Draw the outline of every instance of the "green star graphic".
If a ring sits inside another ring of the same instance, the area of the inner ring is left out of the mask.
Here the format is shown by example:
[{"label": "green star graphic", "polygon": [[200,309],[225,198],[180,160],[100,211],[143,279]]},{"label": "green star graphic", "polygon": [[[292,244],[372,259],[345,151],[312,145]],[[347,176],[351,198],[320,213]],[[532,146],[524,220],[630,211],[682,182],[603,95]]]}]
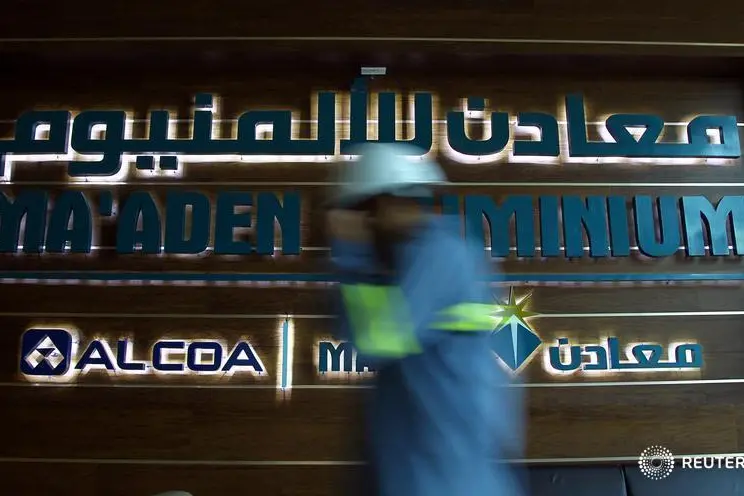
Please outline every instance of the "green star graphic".
[{"label": "green star graphic", "polygon": [[524,320],[541,314],[524,309],[532,295],[531,291],[518,300],[515,295],[514,288],[510,287],[507,301],[497,299],[497,303],[496,309],[492,315],[501,319],[496,328],[500,328],[506,324],[512,317],[516,317],[529,328]]}]

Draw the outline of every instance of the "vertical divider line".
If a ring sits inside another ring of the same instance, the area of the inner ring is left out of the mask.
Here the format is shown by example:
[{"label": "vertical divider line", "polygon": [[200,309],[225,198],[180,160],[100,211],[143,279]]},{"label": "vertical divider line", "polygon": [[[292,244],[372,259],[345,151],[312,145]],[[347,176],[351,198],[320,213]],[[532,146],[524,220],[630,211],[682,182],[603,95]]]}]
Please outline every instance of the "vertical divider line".
[{"label": "vertical divider line", "polygon": [[282,324],[282,335],[281,349],[282,357],[280,385],[281,390],[286,390],[292,387],[292,373],[291,369],[292,365],[291,361],[293,357],[291,351],[293,345],[290,327],[290,316],[287,315]]}]

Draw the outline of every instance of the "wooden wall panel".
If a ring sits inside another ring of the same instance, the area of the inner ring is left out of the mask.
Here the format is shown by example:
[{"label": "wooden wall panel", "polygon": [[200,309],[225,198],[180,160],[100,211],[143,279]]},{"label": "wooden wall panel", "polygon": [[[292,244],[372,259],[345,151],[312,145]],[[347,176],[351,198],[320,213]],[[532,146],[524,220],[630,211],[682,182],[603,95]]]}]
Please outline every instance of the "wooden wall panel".
[{"label": "wooden wall panel", "polygon": [[[275,402],[276,390],[180,388],[176,389],[16,387],[0,390],[3,401],[14,405],[0,431],[5,441],[0,448],[0,458],[58,458],[85,459],[202,460],[205,464],[223,461],[333,461],[360,461],[359,411],[363,406],[365,390],[323,389],[293,389],[290,402]],[[732,394],[735,389],[727,385],[679,386],[594,387],[589,395],[584,388],[531,389],[528,402],[529,424],[526,456],[531,459],[634,457],[649,445],[662,442],[676,453],[731,453],[741,451],[741,395]],[[49,411],[54,411],[54,422],[49,421]]]},{"label": "wooden wall panel", "polygon": [[[349,464],[360,460],[359,424],[366,383],[316,377],[314,342],[331,331],[328,285],[295,283],[85,283],[0,280],[0,403],[8,407],[0,424],[0,476],[15,495],[65,492],[76,479],[88,480],[77,492],[87,494],[146,494],[181,487],[196,494],[223,495],[249,491],[268,494],[329,495],[359,469]],[[666,444],[675,454],[744,452],[744,342],[740,335],[744,289],[739,282],[552,285],[518,282],[518,293],[533,291],[529,309],[542,314],[529,321],[544,340],[564,335],[582,341],[598,340],[611,332],[622,340],[660,341],[694,340],[703,346],[705,365],[700,372],[555,379],[543,371],[537,357],[522,374],[529,418],[526,458],[533,460],[634,458],[646,445]],[[469,9],[458,12],[436,4],[415,23],[391,20],[393,10],[350,3],[309,25],[309,8],[315,12],[324,5],[252,5],[251,16],[213,3],[198,13],[181,5],[176,10],[167,2],[141,10],[136,2],[112,17],[99,9],[49,6],[56,23],[22,21],[32,14],[24,4],[9,3],[18,10],[12,27],[0,16],[5,36],[191,35],[217,32],[221,36],[303,32],[320,35],[500,36],[737,40],[736,7],[663,2],[638,8],[612,3],[534,1],[536,15]],[[198,91],[214,91],[222,96],[224,119],[233,119],[244,109],[291,106],[308,120],[312,90],[346,90],[358,68],[355,61],[328,72],[273,67],[269,62],[248,73],[198,65],[118,73],[116,64],[77,66],[71,73],[52,73],[40,83],[31,70],[2,83],[9,97],[0,104],[1,136],[12,133],[12,122],[25,108],[131,108],[143,120],[150,108],[173,107],[180,119],[190,119],[190,98]],[[35,256],[22,254],[0,257],[0,270],[59,270],[258,272],[266,274],[327,271],[327,244],[317,206],[325,192],[329,163],[186,164],[182,179],[133,176],[131,185],[71,184],[63,164],[16,164],[11,184],[0,184],[0,191],[10,195],[37,186],[54,192],[82,187],[93,200],[104,188],[119,198],[134,190],[150,190],[162,198],[168,192],[195,189],[211,195],[220,190],[298,191],[303,195],[303,253],[299,257],[244,257],[230,260],[208,255],[203,257],[118,256],[102,250],[89,256]],[[376,89],[436,91],[441,111],[455,105],[459,96],[483,95],[501,110],[556,112],[564,93],[578,91],[587,95],[589,121],[602,120],[609,112],[654,112],[669,122],[681,122],[698,113],[734,114],[743,123],[742,87],[738,79],[712,79],[702,72],[683,80],[669,75],[647,78],[596,74],[567,78],[565,73],[509,74],[508,64],[490,74],[481,66],[470,72],[417,73],[415,64],[375,83]],[[23,330],[40,325],[76,326],[85,339],[126,335],[136,338],[136,354],[163,337],[248,339],[262,358],[268,374],[260,379],[241,375],[216,380],[206,377],[134,378],[89,374],[72,385],[32,385],[19,376],[19,342]],[[462,164],[439,154],[447,173],[458,183],[450,191],[461,195],[706,195],[711,200],[742,193],[742,160],[725,164],[555,163]],[[740,257],[687,259],[681,253],[657,262],[634,256],[626,259],[531,261],[512,256],[501,266],[507,273],[660,273],[741,274]],[[276,390],[282,337],[277,327],[286,313],[294,316],[293,388],[288,393]],[[379,49],[415,56],[416,50],[400,44]],[[283,46],[287,52],[309,53],[300,43]],[[101,245],[115,242],[110,229],[101,237]],[[329,466],[306,466],[301,462],[331,461]],[[150,48],[163,55],[172,49],[162,45]],[[136,123],[135,136],[144,136],[143,122]],[[503,294],[506,284],[493,285],[495,294]],[[394,12],[395,19],[404,19],[405,9]]]},{"label": "wooden wall panel", "polygon": [[740,16],[740,6],[720,0],[703,4],[689,0],[674,1],[666,0],[640,6],[616,1],[599,3],[586,0],[564,2],[555,0],[513,1],[493,3],[471,2],[454,7],[446,2],[427,3],[411,2],[405,6],[388,1],[373,6],[360,1],[349,2],[341,6],[329,1],[308,4],[291,0],[245,5],[223,0],[215,2],[198,2],[186,8],[176,2],[163,2],[154,7],[149,2],[139,1],[108,5],[105,9],[94,3],[85,2],[64,6],[46,1],[32,7],[23,1],[9,1],[4,8],[16,15],[15,22],[5,21],[2,27],[6,37],[42,37],[151,36],[155,37],[242,36],[377,36],[483,38],[694,41],[723,42],[740,42],[737,20]]}]

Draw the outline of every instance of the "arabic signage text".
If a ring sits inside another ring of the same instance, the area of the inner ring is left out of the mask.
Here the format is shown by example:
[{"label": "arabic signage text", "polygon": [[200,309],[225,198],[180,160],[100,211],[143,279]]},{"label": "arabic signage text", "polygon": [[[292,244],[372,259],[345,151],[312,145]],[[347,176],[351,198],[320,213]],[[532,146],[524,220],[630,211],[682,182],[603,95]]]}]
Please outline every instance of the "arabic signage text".
[{"label": "arabic signage text", "polygon": [[[392,92],[377,93],[375,139],[369,137],[368,126],[370,95],[363,87],[350,92],[348,138],[342,138],[336,122],[342,99],[334,92],[320,92],[314,97],[318,107],[311,112],[317,117],[309,139],[300,139],[293,126],[291,110],[250,110],[239,116],[231,138],[217,138],[215,125],[216,96],[202,93],[195,95],[192,133],[189,138],[174,138],[174,119],[167,110],[154,110],[149,113],[147,138],[132,138],[131,113],[124,110],[83,110],[75,115],[69,110],[30,110],[17,118],[14,138],[0,140],[0,177],[9,178],[5,165],[13,162],[68,161],[68,174],[72,177],[118,177],[122,171],[123,157],[133,157],[137,170],[152,171],[157,167],[164,171],[175,171],[184,162],[283,161],[306,162],[350,155],[356,145],[372,141],[387,143],[403,141],[421,148],[421,155],[432,151],[439,134],[446,135],[441,145],[455,159],[476,158],[483,162],[496,161],[511,142],[513,157],[556,158],[562,154],[558,121],[554,115],[538,112],[518,112],[514,122],[507,112],[490,111],[484,98],[468,97],[466,109],[447,111],[443,132],[435,132],[434,94],[414,93],[412,102],[413,128],[410,139],[402,140],[395,123],[399,96]],[[741,156],[736,116],[699,115],[686,124],[685,142],[660,141],[665,125],[661,117],[650,114],[612,114],[605,120],[603,142],[588,139],[584,100],[581,94],[571,94],[565,97],[567,157],[584,158],[617,157],[637,159],[733,159]],[[469,138],[468,125],[476,120],[483,123],[490,136],[482,139]],[[482,120],[469,118],[474,113],[484,115]],[[641,128],[642,134],[634,137],[633,130]]]}]

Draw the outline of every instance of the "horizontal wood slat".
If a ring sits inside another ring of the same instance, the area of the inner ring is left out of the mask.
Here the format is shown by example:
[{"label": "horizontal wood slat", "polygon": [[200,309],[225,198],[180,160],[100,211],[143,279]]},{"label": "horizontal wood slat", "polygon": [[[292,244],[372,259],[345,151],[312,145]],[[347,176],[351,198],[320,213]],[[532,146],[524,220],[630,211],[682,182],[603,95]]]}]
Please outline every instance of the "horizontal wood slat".
[{"label": "horizontal wood slat", "polygon": [[[43,16],[22,1],[10,2],[5,8],[17,14],[18,24],[7,22],[2,25],[7,37],[110,36],[306,36],[310,35],[373,36],[458,36],[515,38],[644,39],[671,41],[741,41],[735,34],[739,7],[721,0],[703,5],[690,1],[665,1],[632,9],[617,2],[602,4],[585,1],[567,7],[564,3],[551,0],[536,0],[532,2],[506,2],[484,8],[484,4],[461,5],[456,9],[445,3],[412,3],[406,6],[385,2],[374,7],[358,1],[339,7],[336,3],[322,2],[310,6],[289,0],[252,5],[250,9],[223,0],[215,3],[199,3],[188,9],[175,2],[165,2],[155,7],[145,1],[134,2],[126,8],[112,7],[101,9],[88,2],[63,7],[52,2],[42,2]],[[421,21],[413,24],[408,20],[414,16]],[[20,30],[19,25],[28,25],[28,30]],[[71,22],[58,22],[67,18]]]},{"label": "horizontal wood slat", "polygon": [[[274,391],[230,391],[180,390],[163,394],[124,389],[107,391],[80,389],[51,390],[35,388],[1,388],[0,393],[4,404],[14,405],[0,431],[5,442],[0,447],[0,457],[37,457],[221,460],[360,460],[360,413],[364,397],[362,392],[324,390],[318,391],[292,390],[290,402],[276,403]],[[589,394],[585,391],[567,390],[558,395],[551,391],[537,390],[529,393],[528,458],[637,456],[647,445],[662,444],[677,453],[737,452],[742,444],[738,434],[741,424],[740,388],[729,386],[682,386],[669,388],[622,388]]]},{"label": "horizontal wood slat", "polygon": [[[77,319],[85,316],[76,314],[180,314],[185,318],[192,316],[243,316],[249,318],[254,315],[328,315],[333,313],[327,289],[315,288],[263,286],[231,288],[216,285],[207,287],[141,286],[105,286],[105,297],[101,299],[102,287],[80,286],[74,289],[42,285],[18,284],[5,292],[0,309],[0,317],[5,318],[10,314],[19,313],[27,318],[36,317],[44,318],[49,313],[74,314],[70,317]],[[698,284],[694,286],[680,287],[659,284],[650,286],[629,287],[625,286],[588,288],[571,286],[553,287],[525,287],[517,290],[518,295],[531,293],[529,308],[536,312],[546,314],[606,313],[701,312],[744,312],[740,304],[744,296],[744,288]],[[494,297],[504,297],[504,290],[494,289]]]}]

